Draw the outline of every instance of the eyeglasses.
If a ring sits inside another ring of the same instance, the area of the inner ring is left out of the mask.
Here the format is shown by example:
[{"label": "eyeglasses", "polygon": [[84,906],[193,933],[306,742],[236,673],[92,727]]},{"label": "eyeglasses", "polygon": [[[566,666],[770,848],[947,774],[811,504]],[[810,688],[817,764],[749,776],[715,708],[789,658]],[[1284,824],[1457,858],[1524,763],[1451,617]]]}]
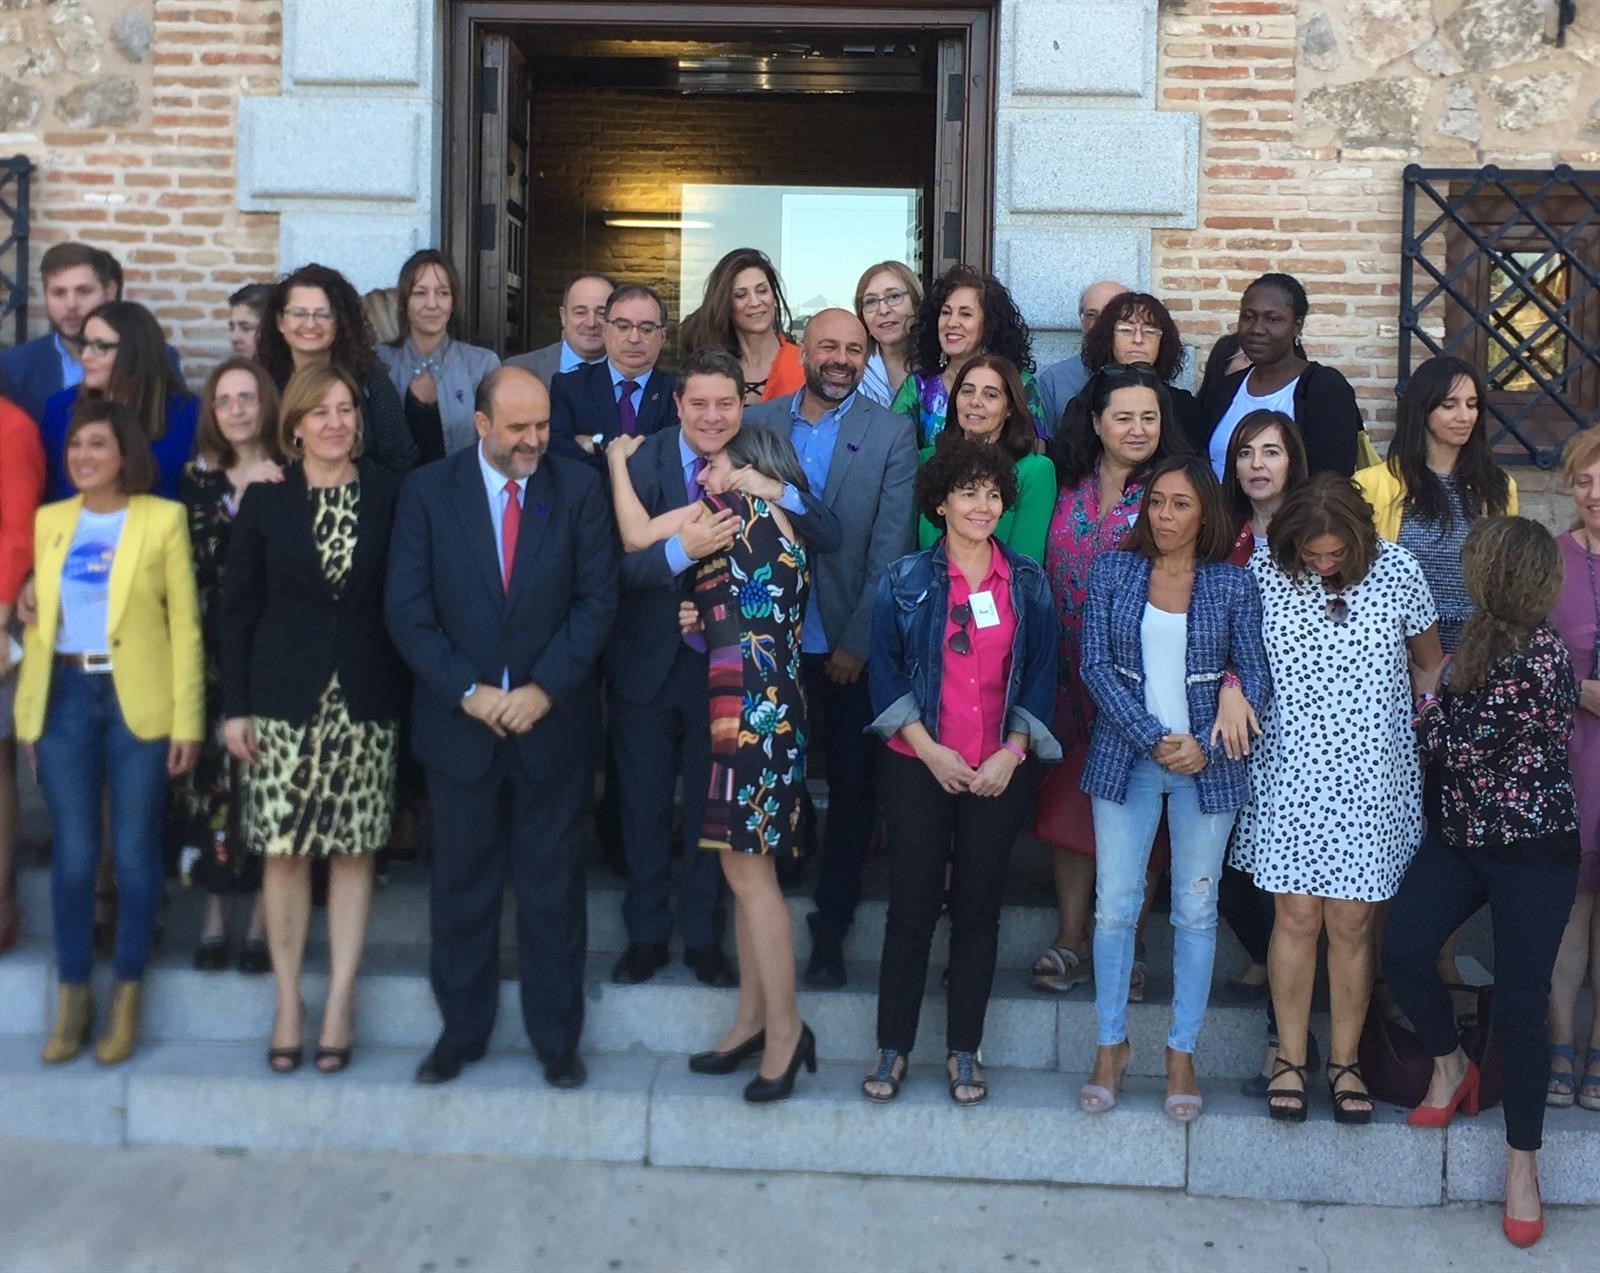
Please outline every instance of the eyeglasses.
[{"label": "eyeglasses", "polygon": [[948,642],[950,650],[960,656],[965,656],[970,652],[971,644],[968,628],[972,621],[972,611],[968,603],[964,602],[954,606],[950,613],[951,620],[959,629],[951,635]]},{"label": "eyeglasses", "polygon": [[283,310],[284,315],[289,319],[296,322],[311,321],[319,325],[332,324],[335,320],[335,313],[328,309],[307,310],[301,307],[293,307]]},{"label": "eyeglasses", "polygon": [[1146,375],[1155,375],[1155,368],[1150,364],[1142,361],[1128,364],[1115,364],[1109,363],[1100,369],[1099,374],[1108,378],[1117,379],[1136,373]]},{"label": "eyeglasses", "polygon": [[642,339],[649,339],[664,330],[664,324],[648,321],[635,323],[629,320],[619,318],[606,320],[611,327],[621,336],[625,339],[637,332]]},{"label": "eyeglasses", "polygon": [[1326,618],[1336,626],[1341,626],[1346,623],[1350,615],[1350,606],[1343,596],[1335,596],[1328,601],[1325,611]]},{"label": "eyeglasses", "polygon": [[1121,337],[1141,340],[1147,337],[1160,336],[1160,328],[1134,323],[1116,323],[1113,328],[1114,334]]},{"label": "eyeglasses", "polygon": [[119,347],[119,341],[83,340],[80,343],[82,351],[100,356],[114,353]]},{"label": "eyeglasses", "polygon": [[905,289],[897,289],[885,293],[880,296],[870,294],[862,297],[860,304],[863,313],[869,313],[880,309],[885,310],[891,310],[899,306],[909,295],[909,291]]}]

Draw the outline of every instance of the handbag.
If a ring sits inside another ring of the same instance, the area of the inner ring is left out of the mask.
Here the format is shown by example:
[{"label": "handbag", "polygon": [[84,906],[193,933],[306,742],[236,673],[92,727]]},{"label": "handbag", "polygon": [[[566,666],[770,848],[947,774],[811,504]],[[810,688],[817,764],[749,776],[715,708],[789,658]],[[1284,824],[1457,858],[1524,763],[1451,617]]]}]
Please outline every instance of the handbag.
[{"label": "handbag", "polygon": [[[1425,1097],[1433,1071],[1433,1056],[1410,1027],[1387,1016],[1376,1002],[1370,1005],[1358,1047],[1358,1059],[1369,1090],[1376,1100],[1407,1108],[1415,1108]],[[1463,1050],[1480,1071],[1480,1108],[1490,1108],[1501,1102],[1503,1091],[1499,1050],[1492,1023],[1492,986],[1447,985],[1447,990],[1475,995],[1476,1014],[1458,1019],[1458,1033]]]},{"label": "handbag", "polygon": [[[1087,760],[1088,741],[1078,740],[1064,747],[1062,762],[1046,769],[1036,792],[1034,825],[1027,834],[1057,849],[1092,858],[1096,852],[1091,797],[1080,789],[1080,779]],[[1170,864],[1170,836],[1164,810],[1151,849],[1147,871],[1152,874],[1163,873]]]}]

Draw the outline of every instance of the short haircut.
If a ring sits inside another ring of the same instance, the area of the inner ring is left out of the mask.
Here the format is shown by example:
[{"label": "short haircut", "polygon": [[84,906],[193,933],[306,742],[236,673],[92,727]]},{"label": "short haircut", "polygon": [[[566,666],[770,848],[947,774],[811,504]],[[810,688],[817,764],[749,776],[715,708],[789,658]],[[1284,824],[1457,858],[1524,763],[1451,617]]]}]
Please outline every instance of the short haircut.
[{"label": "short haircut", "polygon": [[605,304],[607,314],[618,303],[632,299],[646,299],[652,301],[657,306],[660,316],[660,322],[664,327],[668,322],[668,308],[666,303],[655,289],[642,283],[624,283],[615,286],[609,295]]},{"label": "short haircut", "polygon": [[336,383],[344,385],[350,392],[358,420],[358,434],[350,458],[357,459],[363,451],[364,433],[362,415],[363,397],[359,383],[343,368],[331,362],[326,364],[310,365],[296,372],[290,377],[282,397],[278,430],[278,447],[285,455],[299,459],[301,451],[294,436],[294,430],[303,418],[320,405],[330,388]]},{"label": "short haircut", "polygon": [[692,376],[701,375],[723,376],[733,381],[739,398],[743,399],[746,387],[741,364],[737,358],[719,346],[711,345],[694,350],[683,359],[677,375],[677,395],[681,397],[684,387]]},{"label": "short haircut", "polygon": [[894,275],[908,292],[914,315],[922,300],[922,290],[920,282],[915,273],[905,263],[895,260],[890,260],[871,265],[861,275],[854,291],[854,311],[857,317],[865,325],[866,321],[862,306],[868,284],[874,276],[886,272]]},{"label": "short haircut", "polygon": [[1016,366],[999,354],[980,353],[970,358],[960,369],[950,390],[946,425],[935,438],[935,447],[945,443],[946,438],[957,439],[965,436],[959,425],[957,399],[964,384],[975,370],[988,369],[1000,377],[1007,399],[1007,414],[995,443],[1006,453],[1013,463],[1033,453],[1036,434],[1024,387]]},{"label": "short haircut", "polygon": [[757,426],[740,428],[724,445],[723,452],[733,468],[751,467],[763,475],[805,492],[810,492],[809,482],[795,450],[789,439],[777,430]]},{"label": "short haircut", "polygon": [[962,437],[935,450],[933,455],[919,469],[915,480],[914,493],[917,510],[942,532],[946,529],[945,518],[937,509],[955,491],[964,485],[988,482],[995,486],[1001,497],[1003,507],[1008,510],[1016,505],[1018,494],[1013,460],[998,447]]},{"label": "short haircut", "polygon": [[1298,581],[1306,570],[1301,555],[1311,540],[1330,534],[1346,548],[1346,562],[1340,574],[1345,587],[1354,586],[1364,578],[1376,560],[1379,550],[1373,510],[1351,479],[1335,472],[1322,472],[1288,494],[1270,523],[1268,539],[1270,556],[1280,571]]},{"label": "short haircut", "polygon": [[229,307],[242,306],[247,307],[255,311],[258,317],[264,317],[271,299],[272,285],[265,283],[252,283],[240,288],[227,298]]},{"label": "short haircut", "polygon": [[196,437],[196,453],[213,459],[223,470],[232,467],[238,458],[233,445],[222,432],[216,417],[215,400],[220,379],[229,372],[240,371],[250,374],[255,379],[260,425],[260,439],[272,461],[281,464],[284,460],[278,428],[280,401],[277,389],[264,367],[252,359],[234,355],[221,363],[211,372],[201,394]]},{"label": "short haircut", "polygon": [[452,298],[452,306],[446,329],[448,336],[458,336],[461,308],[465,301],[459,275],[449,257],[437,249],[428,248],[415,252],[402,264],[394,293],[397,333],[388,343],[395,347],[401,346],[409,334],[409,297],[419,275],[428,267],[436,267],[443,273]]},{"label": "short haircut", "polygon": [[1561,473],[1570,487],[1578,474],[1600,461],[1600,427],[1591,426],[1575,433],[1564,446],[1561,457]]},{"label": "short haircut", "polygon": [[614,291],[618,285],[616,281],[611,276],[597,272],[586,272],[573,277],[563,290],[562,307],[566,306],[569,302],[571,289],[575,284],[586,279],[593,279],[603,282],[609,291]]},{"label": "short haircut", "polygon": [[1174,473],[1183,475],[1193,490],[1199,506],[1201,522],[1194,549],[1196,562],[1215,563],[1225,561],[1235,544],[1237,527],[1231,521],[1218,483],[1206,458],[1191,454],[1165,457],[1152,469],[1147,480],[1136,520],[1122,546],[1124,551],[1133,552],[1153,561],[1160,555],[1154,536],[1149,509],[1152,491],[1161,478]]},{"label": "short haircut", "polygon": [[157,470],[149,442],[134,411],[123,403],[109,399],[80,397],[67,426],[63,443],[63,455],[70,446],[74,436],[84,428],[96,424],[107,424],[115,439],[121,454],[118,489],[129,495],[148,493],[155,484]]},{"label": "short haircut", "polygon": [[1222,485],[1228,506],[1238,524],[1250,520],[1254,514],[1253,504],[1238,479],[1237,464],[1239,451],[1269,429],[1278,428],[1289,462],[1289,469],[1285,486],[1285,494],[1305,481],[1309,473],[1307,453],[1299,427],[1292,417],[1280,411],[1263,408],[1249,412],[1239,420],[1228,443]]},{"label": "short haircut", "polygon": [[485,375],[478,385],[474,399],[474,411],[492,420],[494,415],[493,406],[500,383],[505,379],[518,374],[533,375],[525,369],[510,365],[501,365]]},{"label": "short haircut", "polygon": [[118,280],[113,259],[108,253],[81,242],[66,242],[54,245],[45,251],[40,261],[40,277],[46,280],[63,271],[82,266],[89,266],[103,288]]}]

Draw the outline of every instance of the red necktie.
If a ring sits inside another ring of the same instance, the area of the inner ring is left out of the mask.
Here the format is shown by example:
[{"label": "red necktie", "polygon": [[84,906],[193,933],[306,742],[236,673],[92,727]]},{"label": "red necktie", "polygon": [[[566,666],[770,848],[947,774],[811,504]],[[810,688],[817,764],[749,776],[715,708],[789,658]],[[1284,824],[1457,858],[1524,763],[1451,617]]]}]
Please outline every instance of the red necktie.
[{"label": "red necktie", "polygon": [[507,480],[504,490],[508,498],[503,516],[501,535],[503,588],[508,592],[520,527],[521,516],[520,489],[515,481]]}]

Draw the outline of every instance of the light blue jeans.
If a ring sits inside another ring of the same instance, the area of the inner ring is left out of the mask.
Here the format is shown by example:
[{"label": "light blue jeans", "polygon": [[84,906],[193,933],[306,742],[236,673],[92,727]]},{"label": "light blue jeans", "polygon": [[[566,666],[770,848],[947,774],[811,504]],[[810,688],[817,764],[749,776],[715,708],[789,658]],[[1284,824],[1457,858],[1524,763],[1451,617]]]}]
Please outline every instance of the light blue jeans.
[{"label": "light blue jeans", "polygon": [[1174,935],[1174,990],[1168,1048],[1192,1054],[1195,1050],[1209,995],[1214,958],[1218,884],[1235,812],[1208,814],[1200,810],[1194,778],[1170,772],[1146,756],[1133,768],[1123,803],[1097,797],[1092,799],[1096,860],[1096,897],[1093,954],[1099,1046],[1113,1046],[1127,1038],[1127,997],[1134,958],[1137,923],[1145,892],[1147,868],[1165,797],[1171,843],[1171,919]]}]

